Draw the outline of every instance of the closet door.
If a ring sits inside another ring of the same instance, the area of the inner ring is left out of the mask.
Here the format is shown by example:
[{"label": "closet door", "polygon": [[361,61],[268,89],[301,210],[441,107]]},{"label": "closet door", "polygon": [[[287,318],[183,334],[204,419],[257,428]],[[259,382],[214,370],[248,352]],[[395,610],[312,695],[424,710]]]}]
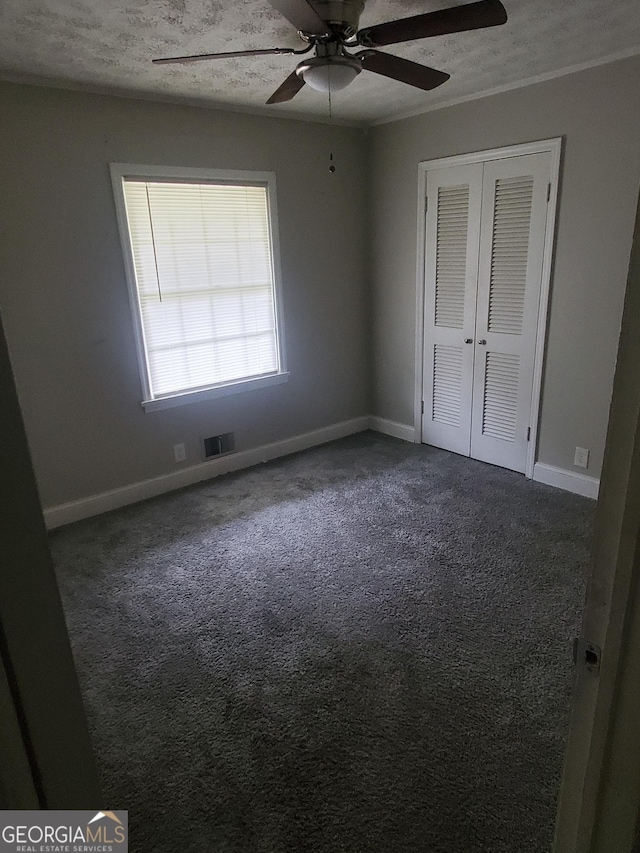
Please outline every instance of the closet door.
[{"label": "closet door", "polygon": [[486,162],[484,166],[475,340],[475,355],[471,428],[471,457],[521,472],[525,472],[532,397],[533,376],[547,209],[547,190],[550,177],[549,157],[545,153]]},{"label": "closet door", "polygon": [[472,382],[475,341],[477,276],[483,163],[428,171],[427,180],[426,242],[425,249],[425,295],[422,442],[469,456],[470,450]]}]

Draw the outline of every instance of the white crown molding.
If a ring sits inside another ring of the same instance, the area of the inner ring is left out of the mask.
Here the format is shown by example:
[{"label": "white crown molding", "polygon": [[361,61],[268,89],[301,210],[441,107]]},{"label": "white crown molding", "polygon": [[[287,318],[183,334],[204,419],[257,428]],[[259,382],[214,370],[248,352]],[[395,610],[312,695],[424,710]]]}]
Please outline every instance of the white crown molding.
[{"label": "white crown molding", "polygon": [[16,74],[3,71],[0,75],[0,83],[48,88],[85,94],[162,104],[180,107],[184,106],[216,111],[280,120],[324,124],[364,130],[370,125],[366,120],[339,118],[322,114],[304,113],[282,110],[277,107],[248,107],[225,102],[210,101],[202,98],[186,97],[160,93],[121,89],[117,87],[103,86],[66,80],[59,78],[49,78],[26,74]]},{"label": "white crown molding", "polygon": [[640,55],[640,45],[613,53],[598,59],[576,64],[489,89],[401,112],[380,119],[350,119],[318,114],[310,114],[263,107],[248,107],[222,102],[214,102],[199,98],[174,96],[166,94],[138,91],[127,91],[114,87],[87,84],[56,78],[45,78],[37,75],[0,73],[0,82],[34,86],[96,95],[190,107],[276,119],[335,125],[363,130],[427,114],[439,110],[533,85]]},{"label": "white crown molding", "polygon": [[486,90],[452,99],[428,106],[424,106],[410,111],[402,112],[387,118],[371,121],[369,126],[374,127],[392,123],[415,117],[439,110],[530,86],[601,66],[627,59],[640,55],[640,45],[594,60],[569,66]]}]

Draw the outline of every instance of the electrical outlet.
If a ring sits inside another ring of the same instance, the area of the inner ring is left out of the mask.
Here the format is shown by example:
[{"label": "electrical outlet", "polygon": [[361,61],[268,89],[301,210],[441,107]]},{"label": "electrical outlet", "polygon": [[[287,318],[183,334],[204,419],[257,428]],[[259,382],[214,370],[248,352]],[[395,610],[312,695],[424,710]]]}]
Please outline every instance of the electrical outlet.
[{"label": "electrical outlet", "polygon": [[574,465],[582,468],[588,468],[589,456],[589,449],[578,447],[575,448]]},{"label": "electrical outlet", "polygon": [[173,450],[174,448],[174,456],[176,462],[181,462],[186,460],[186,449],[184,443],[174,444]]}]

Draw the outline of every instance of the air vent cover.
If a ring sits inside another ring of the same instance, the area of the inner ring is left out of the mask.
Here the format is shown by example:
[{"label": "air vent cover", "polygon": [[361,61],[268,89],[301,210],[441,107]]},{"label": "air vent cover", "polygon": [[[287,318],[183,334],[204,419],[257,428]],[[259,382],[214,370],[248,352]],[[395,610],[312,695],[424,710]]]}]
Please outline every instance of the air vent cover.
[{"label": "air vent cover", "polygon": [[204,439],[205,458],[209,458],[234,451],[234,433],[231,432],[222,434]]}]

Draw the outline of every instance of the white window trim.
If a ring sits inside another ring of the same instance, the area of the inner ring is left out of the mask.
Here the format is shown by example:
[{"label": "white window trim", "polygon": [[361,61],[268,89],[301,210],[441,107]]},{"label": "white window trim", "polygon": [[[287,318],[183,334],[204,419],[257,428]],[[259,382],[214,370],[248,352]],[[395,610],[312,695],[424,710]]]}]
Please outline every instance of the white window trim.
[{"label": "white window trim", "polygon": [[[147,412],[208,400],[285,383],[288,379],[282,310],[282,297],[275,172],[227,170],[117,163],[111,163],[110,168],[118,225],[123,252],[130,304],[134,323],[134,331],[143,398],[141,404]],[[133,256],[126,210],[123,183],[126,178],[148,178],[162,180],[209,181],[237,185],[266,186],[273,269],[276,335],[280,367],[277,372],[255,377],[249,377],[220,385],[191,390],[160,397],[152,397],[149,381],[149,375]]]}]

